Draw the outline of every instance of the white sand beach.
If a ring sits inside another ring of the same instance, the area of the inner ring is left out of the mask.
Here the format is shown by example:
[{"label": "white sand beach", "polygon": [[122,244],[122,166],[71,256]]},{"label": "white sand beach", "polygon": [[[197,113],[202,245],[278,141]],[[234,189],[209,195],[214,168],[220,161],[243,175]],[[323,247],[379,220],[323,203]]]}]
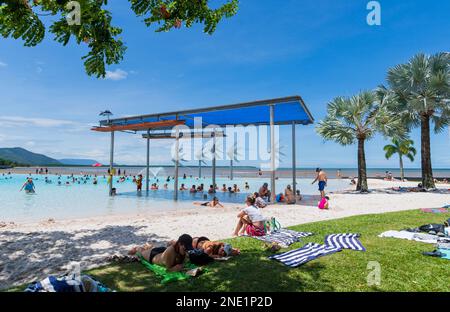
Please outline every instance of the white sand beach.
[{"label": "white sand beach", "polygon": [[[0,289],[31,282],[51,274],[57,274],[65,272],[71,262],[79,262],[83,270],[105,264],[105,257],[116,254],[125,254],[131,246],[148,242],[163,243],[186,232],[194,236],[206,236],[213,240],[230,237],[236,222],[236,214],[243,205],[230,204],[222,208],[199,208],[193,205],[192,209],[162,213],[146,213],[71,220],[45,220],[38,223],[0,224]],[[373,192],[366,194],[355,193],[351,191],[337,194],[331,194],[330,210],[319,210],[316,206],[296,205],[272,205],[263,210],[264,216],[277,218],[284,227],[318,221],[341,218],[349,216],[424,208],[437,208],[450,203],[450,197],[447,186],[441,186],[442,193],[391,192],[390,188],[394,186],[415,186],[417,183],[401,183],[370,179],[369,184]]]}]

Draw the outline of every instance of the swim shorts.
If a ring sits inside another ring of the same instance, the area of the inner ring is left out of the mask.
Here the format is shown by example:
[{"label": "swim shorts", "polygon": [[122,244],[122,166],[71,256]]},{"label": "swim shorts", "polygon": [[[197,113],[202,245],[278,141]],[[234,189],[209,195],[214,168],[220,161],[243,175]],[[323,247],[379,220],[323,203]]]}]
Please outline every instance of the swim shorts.
[{"label": "swim shorts", "polygon": [[319,181],[318,186],[319,184],[319,191],[323,191],[325,189],[326,183],[325,181]]}]

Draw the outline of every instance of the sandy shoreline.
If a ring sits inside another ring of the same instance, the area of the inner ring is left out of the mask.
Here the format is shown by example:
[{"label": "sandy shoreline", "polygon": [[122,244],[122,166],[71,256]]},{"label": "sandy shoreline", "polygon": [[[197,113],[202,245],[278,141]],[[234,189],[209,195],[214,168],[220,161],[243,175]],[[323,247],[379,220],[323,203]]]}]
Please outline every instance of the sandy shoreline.
[{"label": "sandy shoreline", "polygon": [[[222,209],[205,208],[200,210],[195,206],[191,209],[161,213],[146,213],[68,220],[55,220],[31,223],[8,224],[0,229],[0,290],[9,287],[42,278],[49,274],[58,274],[64,272],[71,261],[78,262],[85,269],[105,264],[105,257],[114,254],[124,254],[133,245],[148,242],[163,243],[186,232],[194,236],[204,235],[214,240],[230,237],[236,221],[236,215],[242,205],[231,204]],[[350,193],[332,194],[331,209],[327,211],[322,211],[313,206],[297,205],[274,205],[262,210],[266,217],[276,217],[284,227],[318,221],[341,218],[348,216],[425,208],[436,208],[450,203],[450,193],[402,193],[390,194],[380,189],[399,185],[399,182],[389,182],[378,180],[369,180],[370,187],[379,191],[368,194],[354,194]],[[402,186],[415,186],[415,183],[401,183]]]}]

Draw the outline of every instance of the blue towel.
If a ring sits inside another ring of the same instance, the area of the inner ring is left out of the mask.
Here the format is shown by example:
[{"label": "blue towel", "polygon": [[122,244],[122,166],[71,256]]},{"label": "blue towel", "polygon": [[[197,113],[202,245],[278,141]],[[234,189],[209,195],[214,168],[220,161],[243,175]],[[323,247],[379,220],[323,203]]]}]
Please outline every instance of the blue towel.
[{"label": "blue towel", "polygon": [[293,250],[283,253],[271,256],[268,258],[279,261],[288,266],[292,267],[296,267],[323,256],[335,253],[340,251],[343,249],[329,246],[313,243],[309,243],[298,249]]},{"label": "blue towel", "polygon": [[342,233],[340,234],[335,234],[327,235],[325,238],[325,245],[327,245],[332,247],[346,249],[350,249],[358,251],[366,251],[366,250],[359,240],[360,234],[346,233]]},{"label": "blue towel", "polygon": [[285,229],[281,229],[279,230],[274,232],[267,235],[261,236],[251,236],[256,239],[269,243],[277,243],[281,246],[286,248],[290,246],[292,244],[300,241],[301,239],[302,238],[307,237],[313,235],[313,233],[307,232],[299,232],[291,230]]}]

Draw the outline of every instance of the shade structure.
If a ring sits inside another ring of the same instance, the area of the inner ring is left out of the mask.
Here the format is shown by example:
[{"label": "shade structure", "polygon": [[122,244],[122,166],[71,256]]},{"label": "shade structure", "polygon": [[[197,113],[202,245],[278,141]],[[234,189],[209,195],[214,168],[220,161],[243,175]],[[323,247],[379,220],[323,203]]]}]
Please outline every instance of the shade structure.
[{"label": "shade structure", "polygon": [[137,123],[123,124],[111,124],[106,126],[94,127],[91,129],[94,131],[102,132],[125,131],[127,130],[132,131],[146,131],[149,129],[157,129],[168,128],[184,124],[184,121],[176,120],[162,120],[158,121],[149,121]]},{"label": "shade structure", "polygon": [[216,125],[222,127],[229,125],[269,125],[270,121],[270,106],[274,106],[274,125],[286,125],[294,123],[306,125],[314,122],[314,119],[300,96],[292,96],[275,99],[263,100],[227,105],[216,106],[196,109],[136,116],[112,119],[100,121],[100,126],[92,130],[102,131],[103,127],[110,128],[107,132],[113,128],[118,131],[123,130],[147,131],[146,125],[154,125],[149,129],[167,129],[168,126],[164,124],[158,125],[157,122],[168,121],[177,121],[190,128],[194,128],[194,118],[201,118],[203,125]]},{"label": "shade structure", "polygon": [[[174,198],[177,199],[178,189],[179,142],[183,137],[183,130],[176,126],[181,125],[185,128],[193,129],[192,137],[203,138],[208,137],[214,132],[214,144],[213,148],[215,152],[215,138],[219,136],[225,136],[223,129],[228,126],[270,125],[271,151],[271,187],[272,197],[276,196],[275,185],[275,151],[274,126],[292,125],[293,133],[293,145],[295,149],[295,125],[306,125],[313,124],[314,120],[300,95],[286,97],[225,105],[161,113],[142,115],[112,119],[101,120],[99,126],[91,128],[94,131],[111,133],[111,144],[110,171],[112,172],[114,152],[114,133],[119,131],[128,132],[144,132],[143,137],[147,142],[147,190],[148,188],[149,156],[149,140],[174,138],[176,143],[175,169]],[[215,157],[212,164],[213,168],[213,186],[215,183]],[[295,163],[294,159],[293,164],[293,182],[295,191]],[[202,128],[208,126],[210,133],[205,133]],[[112,195],[112,178],[110,184],[110,192]],[[201,131],[197,133],[199,122]],[[171,130],[175,130],[175,137]],[[295,159],[295,150],[292,155]]]}]

